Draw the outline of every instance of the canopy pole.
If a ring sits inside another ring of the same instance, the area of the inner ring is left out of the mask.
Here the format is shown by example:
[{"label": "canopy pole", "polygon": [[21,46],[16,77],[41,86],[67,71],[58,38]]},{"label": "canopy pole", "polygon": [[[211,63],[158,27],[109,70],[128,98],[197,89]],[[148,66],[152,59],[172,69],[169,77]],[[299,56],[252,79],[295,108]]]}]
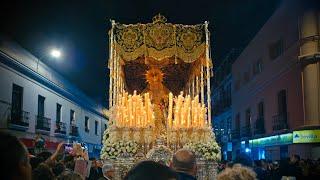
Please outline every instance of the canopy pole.
[{"label": "canopy pole", "polygon": [[192,97],[195,97],[195,78],[193,76],[192,81]]},{"label": "canopy pole", "polygon": [[199,77],[200,76],[196,76],[196,95],[199,95],[200,90]]},{"label": "canopy pole", "polygon": [[201,62],[201,103],[204,104],[204,68]]},{"label": "canopy pole", "polygon": [[110,52],[109,57],[109,71],[110,69],[109,78],[109,107],[110,109],[113,105],[113,76],[112,78],[113,70],[113,60],[114,44],[114,29],[115,21],[113,20],[111,20],[112,28],[111,27],[110,37],[109,48]]},{"label": "canopy pole", "polygon": [[175,25],[173,26],[174,30],[174,35],[175,49],[175,64],[177,64],[177,46],[176,33],[176,26]]},{"label": "canopy pole", "polygon": [[209,53],[209,36],[208,25],[208,21],[205,21],[206,44],[206,64],[207,86],[207,99],[208,115],[208,121],[210,128],[211,126],[211,99],[210,94],[211,96],[210,81],[210,65],[209,60],[210,62]]}]

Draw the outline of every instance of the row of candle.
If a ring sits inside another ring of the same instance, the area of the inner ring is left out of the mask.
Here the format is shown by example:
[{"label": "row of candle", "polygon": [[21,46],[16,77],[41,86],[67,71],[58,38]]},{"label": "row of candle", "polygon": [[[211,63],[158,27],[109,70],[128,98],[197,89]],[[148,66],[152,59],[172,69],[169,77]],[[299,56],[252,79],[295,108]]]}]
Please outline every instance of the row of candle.
[{"label": "row of candle", "polygon": [[141,95],[137,95],[136,91],[134,91],[133,95],[129,95],[126,91],[119,99],[116,108],[116,118],[115,125],[118,127],[133,127],[137,128],[154,127],[154,120],[155,118],[153,113],[152,106],[149,93],[145,93],[143,98]]},{"label": "row of candle", "polygon": [[[204,104],[199,102],[199,98],[198,95],[193,98],[195,99],[192,99],[189,94],[185,97],[183,97],[182,91],[178,97],[173,97],[173,93],[169,93],[169,97],[168,118],[167,122],[168,124],[168,128],[203,128],[208,127],[208,123],[206,117],[206,112],[207,110]],[[173,102],[175,102],[175,104],[173,107]]]}]

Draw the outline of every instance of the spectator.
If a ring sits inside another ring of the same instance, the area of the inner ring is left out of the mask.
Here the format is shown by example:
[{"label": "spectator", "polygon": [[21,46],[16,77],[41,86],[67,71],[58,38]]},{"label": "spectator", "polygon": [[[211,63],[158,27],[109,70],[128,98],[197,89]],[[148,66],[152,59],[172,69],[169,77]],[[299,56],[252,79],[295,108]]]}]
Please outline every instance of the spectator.
[{"label": "spectator", "polygon": [[64,152],[64,142],[60,142],[57,147],[56,151],[52,154],[50,152],[50,156],[46,158],[45,159],[46,163],[50,165],[54,165],[57,160],[58,157],[64,153],[63,150]]},{"label": "spectator", "polygon": [[254,163],[255,161],[255,166],[254,170],[256,174],[258,179],[261,180],[266,180],[267,178],[267,173],[265,169],[263,167],[263,161],[261,160],[255,160]]},{"label": "spectator", "polygon": [[289,174],[288,170],[289,166],[289,160],[287,159],[281,159],[280,161],[279,172],[280,176],[288,176]]},{"label": "spectator", "polygon": [[2,131],[0,131],[0,148],[1,152],[0,154],[1,168],[0,179],[7,180],[31,180],[32,172],[27,150],[25,146],[14,136]]},{"label": "spectator", "polygon": [[88,180],[96,180],[100,178],[101,177],[103,177],[103,175],[101,167],[99,167],[97,162],[95,158],[93,158],[91,159],[92,163],[90,170],[90,174]]},{"label": "spectator", "polygon": [[75,165],[74,156],[70,155],[67,155],[67,157],[66,155],[63,161],[63,162],[65,166],[66,170],[73,171],[75,167]]},{"label": "spectator", "polygon": [[33,170],[32,175],[32,179],[35,180],[54,180],[55,178],[55,177],[52,171],[48,165],[44,163],[41,163],[37,168]]},{"label": "spectator", "polygon": [[274,161],[272,164],[272,166],[270,174],[270,179],[276,179],[274,180],[281,179],[280,170],[278,161]]},{"label": "spectator", "polygon": [[105,179],[108,180],[114,179],[114,169],[112,165],[113,164],[105,164],[104,166],[103,164],[102,170],[104,178],[101,178],[101,180]]},{"label": "spectator", "polygon": [[63,172],[60,176],[59,175],[57,179],[60,180],[83,180],[81,176],[81,175],[78,174],[71,171],[67,171]]},{"label": "spectator", "polygon": [[296,179],[301,179],[302,175],[302,171],[300,165],[299,167],[300,156],[298,155],[292,155],[290,159],[289,165],[288,168],[288,175],[291,176],[292,176],[296,177]]},{"label": "spectator", "polygon": [[59,162],[55,164],[52,168],[52,170],[54,174],[56,177],[60,175],[61,173],[65,171],[65,167],[63,163],[61,162]]},{"label": "spectator", "polygon": [[30,162],[32,169],[33,170],[37,168],[40,163],[42,163],[42,159],[38,157],[32,157],[31,159],[30,157]]},{"label": "spectator", "polygon": [[250,168],[239,165],[241,164],[236,164],[231,168],[227,168],[219,174],[217,176],[217,180],[257,180],[255,172],[250,169]]},{"label": "spectator", "polygon": [[174,154],[171,165],[170,165],[178,174],[180,180],[194,180],[197,173],[196,159],[194,153],[188,150],[184,149],[180,149]]},{"label": "spectator", "polygon": [[159,163],[152,161],[143,161],[139,163],[130,170],[125,177],[124,180],[152,180],[173,180],[178,179],[178,177],[176,173],[168,167]]},{"label": "spectator", "polygon": [[47,151],[44,151],[40,153],[36,156],[42,160],[42,162],[43,162],[50,158],[52,155],[52,153]]}]

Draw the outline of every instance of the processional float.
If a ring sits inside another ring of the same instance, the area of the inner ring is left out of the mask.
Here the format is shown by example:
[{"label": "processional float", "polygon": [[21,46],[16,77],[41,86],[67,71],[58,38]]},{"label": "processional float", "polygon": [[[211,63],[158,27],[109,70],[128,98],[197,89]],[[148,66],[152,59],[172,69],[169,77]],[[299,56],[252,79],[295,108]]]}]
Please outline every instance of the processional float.
[{"label": "processional float", "polygon": [[198,168],[198,179],[209,179],[216,176],[215,162],[221,159],[220,148],[216,142],[211,125],[211,99],[210,80],[212,72],[212,63],[210,49],[210,41],[208,27],[208,23],[193,25],[172,24],[167,22],[166,18],[159,14],[153,18],[153,22],[145,24],[122,24],[111,21],[112,27],[109,33],[110,55],[108,65],[110,70],[109,105],[110,109],[109,126],[104,133],[101,157],[107,163],[113,163],[116,169],[116,176],[120,179],[133,164],[141,160],[150,159],[167,163],[172,158],[172,153],[181,148],[188,148],[196,153]]}]

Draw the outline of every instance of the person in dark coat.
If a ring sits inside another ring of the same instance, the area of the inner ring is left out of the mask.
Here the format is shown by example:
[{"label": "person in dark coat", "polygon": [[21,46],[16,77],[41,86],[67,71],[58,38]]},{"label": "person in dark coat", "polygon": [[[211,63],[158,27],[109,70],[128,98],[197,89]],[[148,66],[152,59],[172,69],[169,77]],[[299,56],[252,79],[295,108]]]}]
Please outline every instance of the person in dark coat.
[{"label": "person in dark coat", "polygon": [[92,165],[90,169],[90,172],[88,180],[96,180],[103,176],[102,168],[98,166],[96,159],[91,159],[92,163]]},{"label": "person in dark coat", "polygon": [[262,164],[262,160],[256,160],[254,161],[255,165],[254,170],[257,175],[257,178],[260,180],[266,180],[267,178],[267,173],[265,169],[264,169]]},{"label": "person in dark coat", "polygon": [[130,169],[130,170],[126,175],[124,178],[124,180],[176,180],[177,178],[177,174],[173,170],[166,166],[160,163],[152,161],[144,161],[140,162]]},{"label": "person in dark coat", "polygon": [[288,175],[290,176],[294,176],[298,180],[302,178],[302,170],[299,164],[300,158],[300,156],[298,155],[292,155],[290,159],[289,165],[288,168]]},{"label": "person in dark coat", "polygon": [[178,173],[179,179],[180,180],[195,180],[196,178],[197,171],[196,160],[194,153],[188,150],[184,149],[180,149],[174,154],[171,165],[170,166]]}]

